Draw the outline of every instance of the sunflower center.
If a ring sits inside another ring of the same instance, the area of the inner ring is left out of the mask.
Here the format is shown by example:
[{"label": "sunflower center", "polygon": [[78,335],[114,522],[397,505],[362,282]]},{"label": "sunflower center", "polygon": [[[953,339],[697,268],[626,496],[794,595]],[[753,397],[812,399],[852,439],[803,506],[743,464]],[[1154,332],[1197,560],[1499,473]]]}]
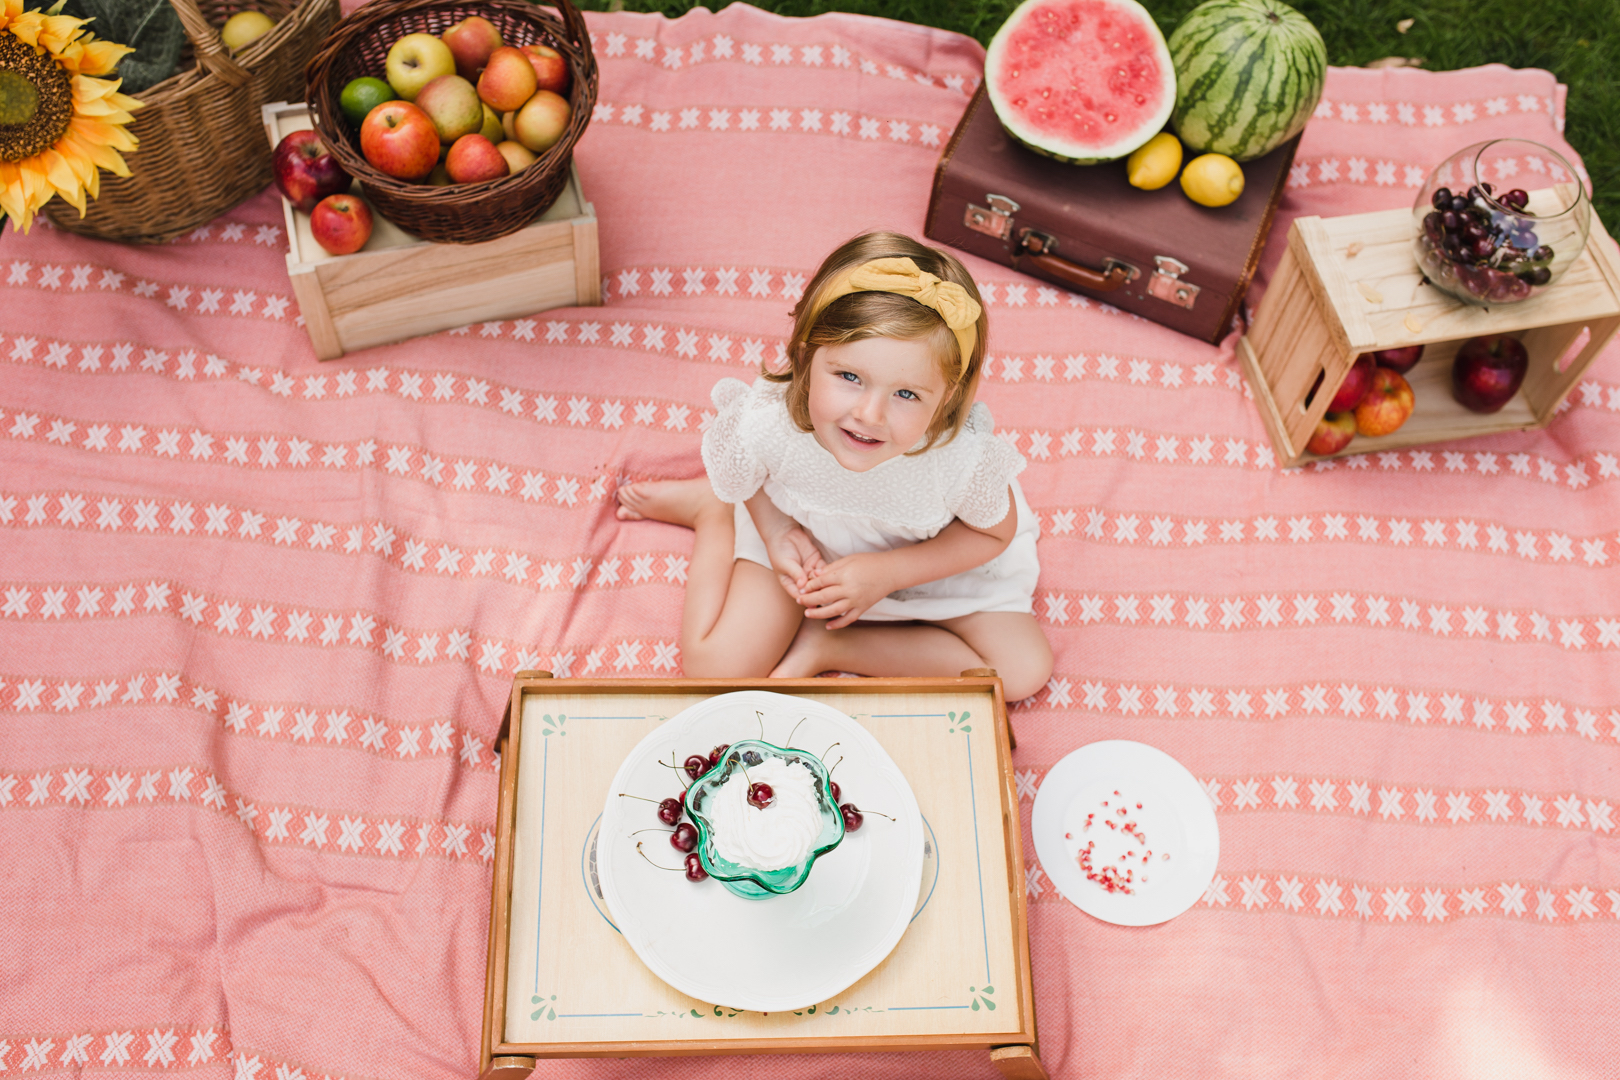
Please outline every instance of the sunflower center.
[{"label": "sunflower center", "polygon": [[20,41],[8,32],[0,31],[0,161],[14,162],[29,158],[52,147],[67,130],[73,114],[71,79],[51,58]]}]

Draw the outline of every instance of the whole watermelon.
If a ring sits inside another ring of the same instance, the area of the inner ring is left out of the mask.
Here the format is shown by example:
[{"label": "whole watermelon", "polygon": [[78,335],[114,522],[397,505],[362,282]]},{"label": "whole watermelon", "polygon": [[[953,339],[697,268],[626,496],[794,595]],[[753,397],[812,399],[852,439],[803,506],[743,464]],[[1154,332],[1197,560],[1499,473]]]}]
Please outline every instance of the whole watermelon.
[{"label": "whole watermelon", "polygon": [[1167,41],[1176,75],[1177,99],[1170,120],[1185,145],[1193,151],[1225,154],[1240,162],[1260,157],[1301,131],[1317,106],[1323,87],[1327,60],[1324,40],[1309,20],[1279,0],[1207,0],[1186,15]]}]

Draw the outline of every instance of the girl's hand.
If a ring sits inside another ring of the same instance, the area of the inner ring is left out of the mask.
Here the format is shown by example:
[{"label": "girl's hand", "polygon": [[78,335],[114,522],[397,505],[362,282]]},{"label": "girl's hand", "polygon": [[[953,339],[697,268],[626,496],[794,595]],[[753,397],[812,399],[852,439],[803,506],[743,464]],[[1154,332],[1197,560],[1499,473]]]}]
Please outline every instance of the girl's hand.
[{"label": "girl's hand", "polygon": [[879,554],[863,553],[845,557],[825,566],[810,579],[798,598],[806,607],[806,617],[829,620],[826,625],[830,629],[843,628],[856,621],[865,611],[894,590],[895,586],[885,569],[885,561]]},{"label": "girl's hand", "polygon": [[775,531],[770,536],[763,536],[769,557],[783,587],[794,600],[803,603],[802,594],[812,578],[826,567],[823,556],[810,537],[801,527],[794,523],[791,527]]}]

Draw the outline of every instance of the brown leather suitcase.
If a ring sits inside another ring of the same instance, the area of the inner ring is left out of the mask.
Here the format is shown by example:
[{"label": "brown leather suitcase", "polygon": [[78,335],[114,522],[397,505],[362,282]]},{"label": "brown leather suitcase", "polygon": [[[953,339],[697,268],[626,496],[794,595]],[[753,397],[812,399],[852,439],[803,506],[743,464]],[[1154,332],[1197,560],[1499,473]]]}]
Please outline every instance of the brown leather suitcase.
[{"label": "brown leather suitcase", "polygon": [[1203,208],[1185,197],[1177,181],[1156,191],[1142,191],[1129,185],[1123,161],[1087,166],[1071,165],[1038,155],[1010,139],[999,122],[981,84],[938,163],[925,229],[927,238],[1087,295],[1205,341],[1217,342],[1231,329],[1265,243],[1298,143],[1297,137],[1262,158],[1244,164],[1245,190],[1238,200],[1223,208]]}]

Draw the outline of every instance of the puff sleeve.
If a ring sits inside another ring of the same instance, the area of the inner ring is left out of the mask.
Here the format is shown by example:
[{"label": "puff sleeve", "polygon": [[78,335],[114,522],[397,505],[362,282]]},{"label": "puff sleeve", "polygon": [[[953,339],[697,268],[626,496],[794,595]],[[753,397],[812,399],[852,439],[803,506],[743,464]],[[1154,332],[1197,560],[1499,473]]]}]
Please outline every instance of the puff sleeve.
[{"label": "puff sleeve", "polygon": [[719,500],[728,503],[744,502],[759,490],[767,475],[767,466],[750,447],[747,430],[757,395],[751,392],[748,385],[735,378],[726,378],[719,381],[711,392],[711,399],[717,410],[716,415],[702,439],[702,458],[711,485]]},{"label": "puff sleeve", "polygon": [[1003,521],[1011,508],[1009,488],[1014,478],[1024,469],[1026,462],[1022,455],[994,434],[994,425],[987,406],[981,402],[975,404],[960,436],[970,439],[972,453],[958,483],[952,486],[949,497],[950,508],[956,517],[975,528],[987,528]]}]

